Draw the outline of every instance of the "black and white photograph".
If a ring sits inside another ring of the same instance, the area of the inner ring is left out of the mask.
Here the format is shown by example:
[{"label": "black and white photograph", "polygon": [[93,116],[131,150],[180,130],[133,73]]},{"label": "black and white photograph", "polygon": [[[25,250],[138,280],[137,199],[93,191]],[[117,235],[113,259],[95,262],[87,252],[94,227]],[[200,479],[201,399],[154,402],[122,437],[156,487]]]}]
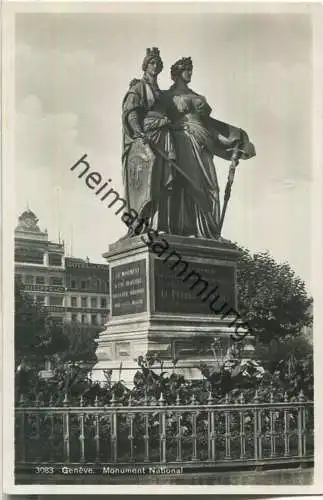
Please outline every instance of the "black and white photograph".
[{"label": "black and white photograph", "polygon": [[257,493],[319,493],[317,389],[320,358],[319,331],[322,267],[322,174],[317,155],[323,146],[319,102],[316,98],[318,69],[316,42],[320,5],[277,3],[147,3],[7,2],[5,15],[4,74],[3,210],[4,412],[4,472],[10,492],[75,493],[143,492],[158,484],[158,493],[174,492]]}]

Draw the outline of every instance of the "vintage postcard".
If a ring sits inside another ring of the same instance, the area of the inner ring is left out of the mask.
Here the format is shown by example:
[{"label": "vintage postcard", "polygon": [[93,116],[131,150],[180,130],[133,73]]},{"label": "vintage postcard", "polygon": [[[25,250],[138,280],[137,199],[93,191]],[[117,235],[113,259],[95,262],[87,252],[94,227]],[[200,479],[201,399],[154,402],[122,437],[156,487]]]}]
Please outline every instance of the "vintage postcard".
[{"label": "vintage postcard", "polygon": [[7,493],[59,494],[148,493],[156,484],[160,493],[282,494],[321,493],[318,422],[322,401],[319,387],[321,372],[322,185],[321,5],[300,3],[218,3],[6,2],[3,11],[3,121],[2,125],[3,245],[2,305],[3,313],[3,414],[4,486]]}]

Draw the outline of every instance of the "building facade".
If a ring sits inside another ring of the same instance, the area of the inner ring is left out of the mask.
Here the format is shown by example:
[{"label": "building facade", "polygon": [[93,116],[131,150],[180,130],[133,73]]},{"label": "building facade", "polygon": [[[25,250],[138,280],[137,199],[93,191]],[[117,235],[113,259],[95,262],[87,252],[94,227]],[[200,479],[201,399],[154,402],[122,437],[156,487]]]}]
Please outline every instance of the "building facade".
[{"label": "building facade", "polygon": [[49,241],[47,231],[41,232],[36,215],[31,210],[27,210],[20,215],[15,232],[15,276],[20,279],[25,291],[33,297],[34,301],[46,307],[50,315],[60,322],[78,324],[90,329],[102,330],[108,318],[109,272],[108,265],[91,263],[88,259],[84,260],[65,256],[64,243],[56,243]]},{"label": "building facade", "polygon": [[65,294],[66,305],[65,318],[68,323],[80,323],[83,325],[89,325],[93,328],[103,326],[107,322],[109,281],[108,265],[91,263],[87,260],[66,257],[65,261],[66,271],[66,296]]}]

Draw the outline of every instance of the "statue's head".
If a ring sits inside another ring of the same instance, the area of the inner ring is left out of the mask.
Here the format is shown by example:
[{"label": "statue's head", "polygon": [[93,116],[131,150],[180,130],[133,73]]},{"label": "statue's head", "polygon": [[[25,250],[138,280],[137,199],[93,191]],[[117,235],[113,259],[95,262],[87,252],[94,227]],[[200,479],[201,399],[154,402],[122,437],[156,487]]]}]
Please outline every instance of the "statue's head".
[{"label": "statue's head", "polygon": [[162,71],[163,67],[163,63],[161,58],[160,55],[159,49],[155,47],[151,47],[153,48],[147,48],[146,51],[146,55],[143,61],[142,66],[142,70],[152,76],[156,76]]},{"label": "statue's head", "polygon": [[189,83],[191,80],[192,73],[193,69],[193,65],[191,57],[184,57],[174,63],[171,67],[171,78],[175,83],[178,79],[182,79],[185,83]]}]

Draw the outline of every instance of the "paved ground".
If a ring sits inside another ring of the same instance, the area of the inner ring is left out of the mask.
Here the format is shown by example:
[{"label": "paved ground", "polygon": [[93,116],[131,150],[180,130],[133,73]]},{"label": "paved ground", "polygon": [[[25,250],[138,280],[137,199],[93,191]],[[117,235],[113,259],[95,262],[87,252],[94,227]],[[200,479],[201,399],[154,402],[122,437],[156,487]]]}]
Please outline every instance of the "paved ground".
[{"label": "paved ground", "polygon": [[127,485],[132,484],[179,484],[202,485],[289,485],[310,485],[313,481],[313,468],[297,468],[295,469],[287,469],[260,471],[228,472],[208,472],[188,473],[172,475],[147,475],[125,476],[114,477],[105,475],[88,477],[80,476],[67,477],[54,475],[51,478],[42,476],[19,475],[16,479],[16,484],[123,484]]}]

